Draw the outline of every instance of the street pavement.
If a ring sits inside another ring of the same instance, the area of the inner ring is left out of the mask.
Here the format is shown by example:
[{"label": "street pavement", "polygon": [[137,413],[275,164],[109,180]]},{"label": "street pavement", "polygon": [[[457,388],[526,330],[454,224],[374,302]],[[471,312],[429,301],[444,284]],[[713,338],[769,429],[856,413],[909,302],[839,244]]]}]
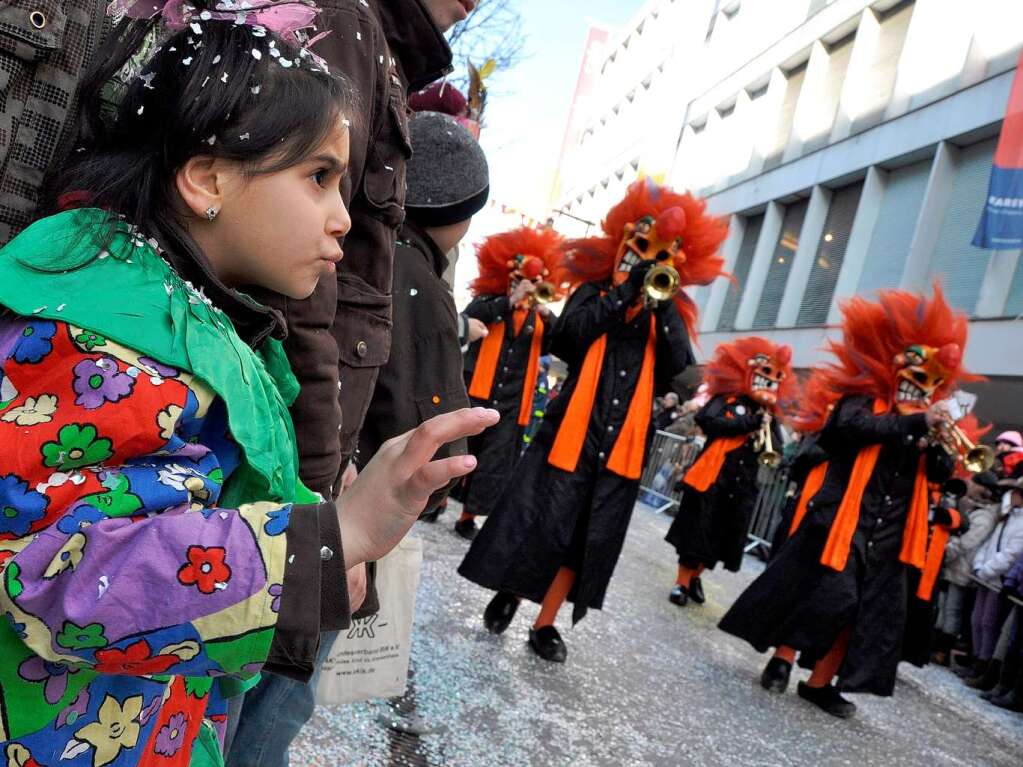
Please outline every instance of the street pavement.
[{"label": "street pavement", "polygon": [[1023,761],[1023,716],[989,706],[946,669],[902,666],[895,697],[850,696],[860,707],[854,720],[835,720],[795,696],[796,671],[789,692],[782,696],[765,693],[756,682],[765,658],[715,627],[720,616],[763,565],[748,557],[741,573],[713,572],[703,576],[708,604],[680,609],[666,600],[676,569],[673,549],[662,540],[670,520],[638,505],[603,611],[592,611],[575,629],[568,628],[568,608],[558,626],[569,648],[566,665],[549,664],[535,657],[526,644],[527,631],[539,608],[526,602],[503,637],[487,635],[480,616],[491,595],[455,573],[468,544],[451,531],[459,508],[454,502],[437,524],[418,523],[413,533],[423,539],[425,552],[412,649],[412,684],[404,700],[319,708],[292,748],[291,764],[306,767],[528,767],[738,766],[837,765],[903,767],[1019,767]]}]

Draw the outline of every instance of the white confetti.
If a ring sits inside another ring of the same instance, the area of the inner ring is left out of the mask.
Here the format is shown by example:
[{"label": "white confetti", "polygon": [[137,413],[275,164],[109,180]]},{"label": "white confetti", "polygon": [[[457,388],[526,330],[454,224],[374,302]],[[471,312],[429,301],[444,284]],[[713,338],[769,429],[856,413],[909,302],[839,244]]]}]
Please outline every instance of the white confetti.
[{"label": "white confetti", "polygon": [[201,20],[206,21],[212,19],[212,14],[207,10],[201,11],[200,18]]},{"label": "white confetti", "polygon": [[384,57],[385,56],[381,55],[379,57],[379,63],[382,64],[384,63]]},{"label": "white confetti", "polygon": [[208,75],[204,80],[201,86],[201,88],[204,88],[208,82],[209,82],[210,78]]},{"label": "white confetti", "polygon": [[46,305],[41,307],[37,308],[31,313],[35,314],[38,314],[47,309]]},{"label": "white confetti", "polygon": [[249,132],[239,135],[239,140],[243,141],[248,140],[249,140],[250,136]]},{"label": "white confetti", "polygon": [[221,78],[221,82],[226,84],[228,81],[229,77],[228,73],[224,72]]},{"label": "white confetti", "polygon": [[351,124],[350,120],[343,118],[342,123],[345,128],[350,128]]},{"label": "white confetti", "polygon": [[58,312],[62,312],[66,306],[67,305],[63,303],[57,306],[56,311]]},{"label": "white confetti", "polygon": [[260,85],[256,85],[258,86],[253,86],[250,90],[253,95],[257,95],[260,93],[261,87]]},{"label": "white confetti", "polygon": [[98,598],[101,598],[109,587],[109,580],[108,576],[104,575],[99,578],[98,591]]},{"label": "white confetti", "polygon": [[125,374],[134,379],[138,379],[137,378],[141,371],[136,367],[133,366],[126,369]]},{"label": "white confetti", "polygon": [[230,517],[229,513],[225,511],[221,511],[218,515],[222,520],[226,520]]},{"label": "white confetti", "polygon": [[418,290],[415,288],[411,288],[409,292],[410,296],[415,296],[418,294]]},{"label": "white confetti", "polygon": [[215,135],[211,135],[206,141],[210,146],[214,145],[216,141],[216,137]]},{"label": "white confetti", "polygon": [[152,90],[155,88],[152,83],[155,78],[155,73],[147,73],[139,76],[144,84],[144,88]]},{"label": "white confetti", "polygon": [[198,23],[194,22],[190,24],[190,27],[196,35],[202,35],[203,32],[201,27]]},{"label": "white confetti", "polygon": [[190,65],[192,61],[192,57],[189,57],[182,60],[183,65],[188,66]]},{"label": "white confetti", "polygon": [[356,35],[357,40],[361,41],[362,39],[362,37],[361,32],[357,32]]},{"label": "white confetti", "polygon": [[280,51],[273,47],[272,46],[269,52],[272,58],[279,58],[281,55]]},{"label": "white confetti", "polygon": [[212,64],[216,64],[220,62],[221,61],[221,57],[218,53],[218,55],[216,55],[212,61]]},{"label": "white confetti", "polygon": [[283,58],[278,58],[278,63],[284,68],[290,68],[293,63],[291,60]]},{"label": "white confetti", "polygon": [[256,60],[260,60],[262,57],[262,52],[257,49],[252,49],[251,53],[252,55]]}]

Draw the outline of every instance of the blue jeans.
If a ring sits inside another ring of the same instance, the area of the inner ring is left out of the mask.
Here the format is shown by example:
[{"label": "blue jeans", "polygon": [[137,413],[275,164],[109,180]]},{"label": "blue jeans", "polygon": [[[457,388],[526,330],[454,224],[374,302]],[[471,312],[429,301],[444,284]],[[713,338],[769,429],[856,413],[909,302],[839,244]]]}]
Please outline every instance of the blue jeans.
[{"label": "blue jeans", "polygon": [[230,699],[225,747],[227,767],[289,767],[289,749],[291,743],[312,715],[315,707],[314,695],[321,668],[339,632],[326,632],[322,635],[313,677],[305,684],[276,674],[264,673],[259,684],[244,695]]}]

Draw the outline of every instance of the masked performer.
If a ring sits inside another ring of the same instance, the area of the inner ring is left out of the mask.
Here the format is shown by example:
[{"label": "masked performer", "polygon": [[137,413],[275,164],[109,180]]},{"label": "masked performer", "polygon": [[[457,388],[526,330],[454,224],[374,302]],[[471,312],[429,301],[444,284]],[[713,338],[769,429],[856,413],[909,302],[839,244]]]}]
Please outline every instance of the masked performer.
[{"label": "masked performer", "polygon": [[697,414],[696,420],[708,440],[701,454],[684,477],[682,499],[678,513],[665,538],[678,552],[679,564],[677,581],[669,596],[671,602],[683,607],[690,599],[700,605],[705,602],[700,573],[721,561],[727,570],[739,571],[747,532],[758,493],[757,476],[759,463],[776,466],[780,463],[781,434],[775,419],[780,402],[793,403],[796,384],[791,367],[791,347],[774,345],[764,338],[750,337],[719,345],[706,370],[705,379],[711,399]]},{"label": "masked performer", "polygon": [[553,623],[565,599],[574,602],[573,623],[581,619],[590,607],[599,609],[619,555],[638,492],[640,475],[651,436],[650,417],[654,395],[668,390],[671,379],[693,361],[688,338],[697,318],[695,306],[677,286],[711,283],[724,266],[716,251],[727,233],[726,222],[707,216],[704,202],[646,182],[636,182],[605,218],[602,236],[568,243],[565,267],[579,285],[553,329],[551,352],[568,363],[570,375],[521,461],[513,481],[499,499],[490,518],[460,566],[460,574],[498,593],[485,610],[484,623],[493,634],[506,630],[522,596],[543,605],[529,637],[530,646],[542,659],[564,662],[567,650]]},{"label": "masked performer", "polygon": [[749,586],[721,621],[720,628],[750,642],[758,651],[779,647],[764,673],[765,680],[778,682],[772,689],[785,689],[796,651],[802,665],[814,668],[809,681],[799,685],[799,695],[834,716],[850,717],[856,708],[839,691],[892,695],[906,618],[907,567],[924,570],[927,561],[929,482],[945,482],[955,463],[948,451],[928,437],[947,423],[944,406],[931,404],[945,397],[966,374],[960,365],[967,336],[967,317],[950,309],[937,285],[932,300],[902,291],[882,291],[878,304],[855,298],[844,305],[843,338],[828,347],[838,361],[815,370],[799,428],[820,434],[818,441],[829,457],[818,490],[804,489],[805,506],[797,516],[794,532],[762,575]]},{"label": "masked performer", "polygon": [[552,315],[546,304],[561,299],[557,285],[563,240],[554,230],[522,228],[489,237],[478,248],[479,275],[471,285],[474,298],[463,313],[488,325],[488,335],[471,346],[464,361],[467,389],[473,404],[498,409],[502,419],[485,439],[474,442],[469,448],[478,459],[478,481],[464,483],[460,494],[464,509],[454,531],[471,541],[477,533],[474,517],[487,515],[515,467],[522,450],[524,429],[529,425],[533,410],[533,399],[541,358],[548,348]]}]

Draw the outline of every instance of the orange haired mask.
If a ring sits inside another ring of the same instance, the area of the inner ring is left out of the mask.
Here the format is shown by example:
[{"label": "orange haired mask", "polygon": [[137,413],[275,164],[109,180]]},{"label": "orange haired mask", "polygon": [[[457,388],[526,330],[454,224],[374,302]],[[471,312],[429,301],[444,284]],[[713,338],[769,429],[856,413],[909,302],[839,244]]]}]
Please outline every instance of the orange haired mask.
[{"label": "orange haired mask", "polygon": [[553,230],[523,227],[489,237],[478,248],[479,275],[470,286],[474,295],[511,293],[519,281],[526,279],[536,283],[547,282],[551,290],[550,301],[557,298],[563,239]]},{"label": "orange haired mask", "polygon": [[795,400],[796,381],[791,366],[792,351],[788,345],[777,345],[762,337],[748,337],[719,345],[712,360],[708,363],[705,378],[710,395],[747,396],[766,408],[776,409],[779,404],[788,405]]},{"label": "orange haired mask", "polygon": [[931,405],[933,395],[952,377],[960,367],[962,355],[961,349],[957,343],[948,343],[939,349],[932,346],[916,344],[895,356],[894,363],[896,365],[894,403],[898,412],[904,415],[924,411]]},{"label": "orange haired mask", "polygon": [[686,258],[683,248],[683,235],[686,225],[686,214],[680,206],[667,209],[655,218],[652,214],[644,216],[634,223],[629,223],[625,225],[622,239],[616,256],[613,280],[615,284],[620,284],[626,280],[631,269],[643,260],[655,260],[672,265],[685,263]]}]

